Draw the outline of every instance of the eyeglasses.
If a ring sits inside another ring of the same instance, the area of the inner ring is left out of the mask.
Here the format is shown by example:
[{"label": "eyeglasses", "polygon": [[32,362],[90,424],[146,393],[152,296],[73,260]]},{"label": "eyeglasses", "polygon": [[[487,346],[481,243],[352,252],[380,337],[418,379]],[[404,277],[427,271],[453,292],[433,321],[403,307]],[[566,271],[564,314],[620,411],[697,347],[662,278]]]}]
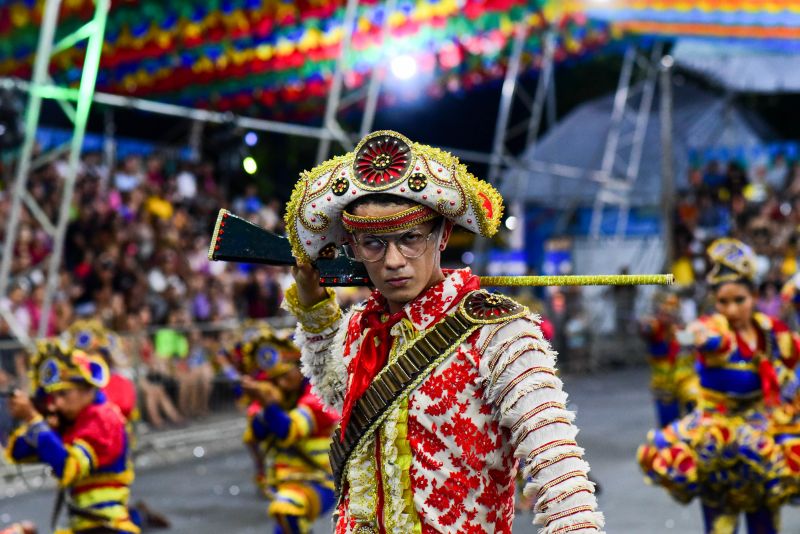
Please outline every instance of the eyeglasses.
[{"label": "eyeglasses", "polygon": [[372,263],[380,261],[384,259],[390,242],[393,242],[398,251],[407,259],[414,259],[419,257],[425,253],[428,243],[432,236],[438,234],[437,230],[433,230],[426,235],[418,230],[413,230],[394,237],[380,237],[369,235],[363,236],[360,239],[353,237],[359,253],[359,260],[366,262]]}]

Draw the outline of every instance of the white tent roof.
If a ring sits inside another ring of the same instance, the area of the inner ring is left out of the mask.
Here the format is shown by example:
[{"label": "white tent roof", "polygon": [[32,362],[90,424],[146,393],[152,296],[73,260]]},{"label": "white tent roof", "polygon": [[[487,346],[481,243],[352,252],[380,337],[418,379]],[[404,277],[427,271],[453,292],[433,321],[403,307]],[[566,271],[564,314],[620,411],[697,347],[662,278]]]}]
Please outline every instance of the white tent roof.
[{"label": "white tent roof", "polygon": [[800,92],[800,54],[774,46],[749,43],[715,42],[704,40],[681,39],[677,41],[671,52],[678,66],[695,73],[717,84],[723,88],[734,92],[775,93]]},{"label": "white tent roof", "polygon": [[[565,165],[586,170],[582,178],[569,178],[549,172],[537,172],[529,170],[509,170],[500,186],[505,199],[522,197],[526,202],[542,202],[554,207],[567,207],[577,205],[591,205],[599,189],[599,184],[590,177],[590,171],[599,171],[610,124],[614,94],[585,103],[578,107],[545,134],[536,145],[527,149],[521,157],[524,162],[540,162]],[[753,122],[744,112],[721,97],[690,84],[675,84],[673,91],[673,153],[676,184],[680,186],[687,183],[689,149],[720,146],[750,147],[764,142],[766,135],[758,132]],[[661,176],[661,145],[659,112],[657,96],[647,128],[639,176],[634,187],[630,202],[635,206],[654,206],[659,204]]]}]

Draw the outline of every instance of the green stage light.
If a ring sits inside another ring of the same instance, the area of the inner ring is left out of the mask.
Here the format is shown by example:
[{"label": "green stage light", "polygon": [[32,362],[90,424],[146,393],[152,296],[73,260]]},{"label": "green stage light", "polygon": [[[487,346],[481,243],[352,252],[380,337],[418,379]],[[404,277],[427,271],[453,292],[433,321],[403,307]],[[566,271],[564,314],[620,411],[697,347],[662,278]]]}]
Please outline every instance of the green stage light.
[{"label": "green stage light", "polygon": [[243,167],[246,172],[251,175],[257,173],[257,164],[254,158],[249,156],[243,159]]}]

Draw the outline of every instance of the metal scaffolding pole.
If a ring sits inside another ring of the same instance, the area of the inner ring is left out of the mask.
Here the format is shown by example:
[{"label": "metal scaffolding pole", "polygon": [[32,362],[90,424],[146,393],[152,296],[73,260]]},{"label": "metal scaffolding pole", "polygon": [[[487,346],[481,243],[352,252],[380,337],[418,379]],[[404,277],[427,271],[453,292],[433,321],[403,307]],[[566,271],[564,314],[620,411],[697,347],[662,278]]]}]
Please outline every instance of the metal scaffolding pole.
[{"label": "metal scaffolding pole", "polygon": [[[359,132],[359,138],[363,138],[372,130],[382,82],[386,71],[384,61],[378,61],[372,72],[366,98],[364,111]],[[380,57],[384,58],[387,48],[387,41],[390,34],[390,27],[388,22],[391,14],[396,10],[397,0],[388,0],[385,4],[381,39],[381,48]]]},{"label": "metal scaffolding pole", "polygon": [[[353,30],[356,20],[358,0],[347,0],[343,24],[343,35],[339,54],[332,79],[326,104],[323,122],[323,128],[329,131],[347,147],[349,140],[342,130],[337,121],[337,113],[341,101],[343,86],[344,70],[352,39]],[[318,146],[317,157],[317,163],[324,161],[328,156],[330,149],[331,137],[322,138]]]},{"label": "metal scaffolding pole", "polygon": [[[524,23],[519,23],[516,27],[510,56],[502,88],[501,97],[495,129],[493,144],[488,175],[488,182],[495,186],[500,175],[506,150],[507,133],[513,100],[516,89],[523,49],[528,32]],[[489,247],[488,239],[476,236],[474,247],[475,262],[474,267],[477,272],[483,272],[488,262],[486,257]]]},{"label": "metal scaffolding pole", "polygon": [[[176,117],[203,122],[231,124],[230,116],[222,113],[207,111],[142,99],[125,97],[106,93],[95,93],[93,101],[98,104]],[[581,168],[568,165],[532,160],[522,161],[504,153],[502,160],[503,168],[518,168],[532,172],[547,173],[564,178],[573,179],[583,179],[587,177],[594,182],[602,181],[601,171]],[[317,139],[333,138],[333,134],[325,129],[248,117],[235,117],[231,123],[240,128]],[[492,161],[492,153],[451,147],[441,147],[466,161],[488,164]],[[68,151],[69,146],[65,145],[39,157],[31,163],[32,168],[50,163]],[[30,91],[30,84],[16,79],[0,78],[0,86]]]},{"label": "metal scaffolding pole", "polygon": [[[630,195],[638,177],[647,129],[651,113],[654,93],[659,71],[658,66],[663,50],[663,43],[659,42],[655,44],[649,58],[642,56],[633,44],[628,47],[625,54],[611,117],[611,122],[602,160],[601,169],[603,183],[595,199],[590,228],[590,236],[599,237],[602,225],[604,208],[608,206],[616,206],[618,210],[616,235],[619,239],[626,233],[630,207]],[[634,72],[638,64],[644,72],[644,78],[642,82],[633,87]]]},{"label": "metal scaffolding pole", "polygon": [[[641,102],[636,116],[636,120],[632,138],[630,156],[626,170],[625,179],[629,187],[628,192],[632,191],[639,174],[641,160],[647,128],[651,114],[655,89],[658,82],[659,65],[662,55],[663,43],[659,42],[655,46],[652,52],[650,61],[646,67],[648,71],[642,90]],[[626,234],[630,208],[630,198],[628,194],[625,201],[620,207],[620,212],[617,224],[616,234],[619,238]]]},{"label": "metal scaffolding pole", "polygon": [[[0,296],[5,297],[8,293],[9,283],[20,217],[21,205],[26,187],[35,140],[36,131],[41,108],[42,97],[33,91],[30,95],[25,120],[25,135],[17,170],[11,201],[11,208],[7,224],[3,248],[3,256],[0,262]],[[60,0],[48,0],[43,11],[41,30],[33,72],[32,81],[35,86],[46,82],[60,4]],[[30,346],[31,340],[11,314],[4,314],[4,318],[8,323],[13,334],[25,344]]]},{"label": "metal scaffolding pole", "polygon": [[[63,247],[63,242],[79,161],[79,157],[94,91],[110,0],[96,0],[94,16],[91,21],[54,45],[54,40],[61,0],[46,0],[31,83],[27,85],[29,97],[25,121],[25,136],[18,163],[12,198],[12,203],[3,246],[3,256],[0,262],[0,296],[7,296],[9,287],[15,244],[20,227],[21,203],[25,202],[34,217],[53,238],[53,250],[49,258],[46,290],[42,307],[42,320],[37,334],[41,337],[46,333],[50,311],[56,286]],[[61,202],[57,223],[53,224],[29,194],[27,188],[28,177],[33,167],[49,159],[44,154],[32,162],[33,149],[43,98],[54,98],[59,100],[65,113],[74,123],[67,174],[64,178]],[[67,49],[83,39],[88,39],[80,86],[78,90],[62,88],[53,85],[47,72],[53,53]],[[31,346],[31,339],[6,309],[2,314],[15,336],[27,346]],[[73,109],[65,100],[77,99],[77,108]]]},{"label": "metal scaffolding pole", "polygon": [[675,197],[674,186],[673,137],[673,121],[672,70],[674,63],[672,56],[663,56],[660,65],[660,112],[662,159],[661,203],[662,213],[662,234],[666,248],[665,261],[667,271],[671,270],[674,258],[673,214]]},{"label": "metal scaffolding pole", "polygon": [[[545,107],[548,102],[553,102],[553,109],[555,98],[553,76],[554,59],[556,44],[556,32],[550,28],[543,38],[543,55],[540,74],[538,79],[536,92],[531,107],[531,113],[527,127],[525,150],[531,150],[538,140],[538,136]],[[525,187],[520,187],[525,175],[521,172],[517,172],[517,178],[515,186],[515,196],[520,203],[527,199],[531,180],[525,180]]]},{"label": "metal scaffolding pole", "polygon": [[49,321],[49,316],[58,279],[58,270],[61,263],[65,235],[80,159],[80,155],[95,86],[104,39],[105,25],[111,0],[97,0],[93,20],[87,24],[93,26],[91,31],[82,33],[81,39],[88,36],[88,40],[79,91],[77,111],[67,172],[64,183],[53,251],[50,255],[46,289],[41,312],[42,319],[39,325],[38,337],[45,337]]},{"label": "metal scaffolding pole", "polygon": [[199,162],[201,158],[203,142],[203,135],[205,122],[196,119],[192,121],[190,129],[188,141],[191,157],[191,161],[195,162]]},{"label": "metal scaffolding pole", "polygon": [[[535,95],[527,131],[526,144],[526,148],[531,146],[536,143],[540,127],[544,109],[546,103],[552,102],[552,114],[555,114],[554,103],[555,99],[553,79],[553,72],[556,34],[553,30],[549,30],[545,35],[543,41],[543,55],[540,74],[537,84],[537,91]],[[554,117],[548,119],[548,121],[554,121]],[[548,109],[548,116],[551,112],[550,108]]]},{"label": "metal scaffolding pole", "polygon": [[113,175],[116,164],[116,154],[117,150],[116,141],[116,127],[113,108],[106,108],[104,114],[103,163],[107,171],[106,175],[101,177],[101,183],[104,190],[110,185],[111,178]]}]

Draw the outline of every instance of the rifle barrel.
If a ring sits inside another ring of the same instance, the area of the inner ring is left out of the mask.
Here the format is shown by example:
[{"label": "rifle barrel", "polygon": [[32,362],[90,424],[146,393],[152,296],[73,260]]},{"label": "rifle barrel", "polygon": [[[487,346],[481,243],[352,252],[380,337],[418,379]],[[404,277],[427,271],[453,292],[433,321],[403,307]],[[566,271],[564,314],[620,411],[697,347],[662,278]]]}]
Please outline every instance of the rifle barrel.
[{"label": "rifle barrel", "polygon": [[559,276],[481,276],[480,280],[483,287],[500,287],[525,286],[529,287],[548,286],[591,286],[595,285],[614,286],[643,285],[673,285],[675,276],[671,274],[656,274],[654,275],[581,275]]}]

